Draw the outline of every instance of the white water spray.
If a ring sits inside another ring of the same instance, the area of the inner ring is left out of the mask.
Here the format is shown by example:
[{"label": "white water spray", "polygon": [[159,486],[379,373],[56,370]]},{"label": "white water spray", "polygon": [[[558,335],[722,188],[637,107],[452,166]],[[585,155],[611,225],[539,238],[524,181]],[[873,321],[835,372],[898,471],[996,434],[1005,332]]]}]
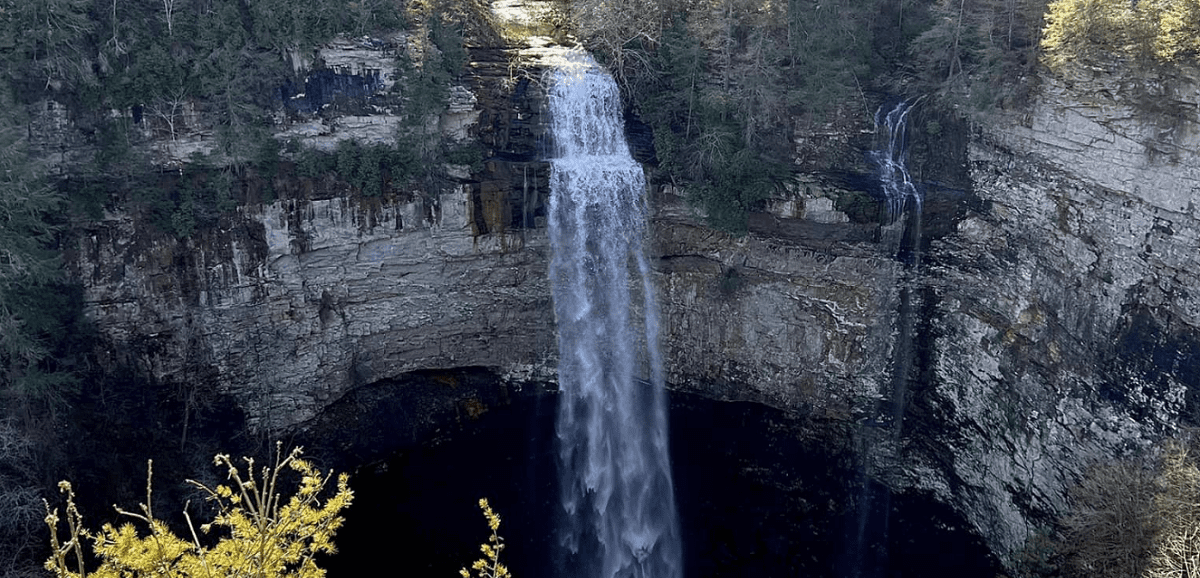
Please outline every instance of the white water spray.
[{"label": "white water spray", "polygon": [[558,328],[560,404],[557,426],[564,525],[560,535],[566,550],[565,571],[569,576],[603,578],[629,577],[678,578],[682,576],[680,539],[669,462],[663,369],[658,344],[658,317],[644,244],[647,226],[646,185],[641,167],[632,158],[624,138],[619,91],[613,79],[585,54],[574,51],[550,74],[549,107],[556,156],[551,161],[551,190],[549,228],[553,250],[550,274]]}]

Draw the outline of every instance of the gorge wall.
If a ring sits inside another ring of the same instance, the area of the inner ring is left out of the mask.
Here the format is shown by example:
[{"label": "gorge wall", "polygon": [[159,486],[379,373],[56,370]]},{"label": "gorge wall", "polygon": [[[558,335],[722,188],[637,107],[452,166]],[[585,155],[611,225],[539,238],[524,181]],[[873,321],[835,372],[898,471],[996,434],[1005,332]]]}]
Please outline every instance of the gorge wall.
[{"label": "gorge wall", "polygon": [[1194,202],[1200,186],[1196,169],[1198,93],[1194,82],[1178,93],[1178,104],[1188,115],[1148,120],[1134,99],[1121,96],[1121,77],[1096,75],[1084,81],[1046,78],[1036,104],[1027,115],[980,126],[970,143],[971,175],[975,192],[988,203],[989,211],[970,214],[956,225],[956,232],[931,243],[927,285],[931,294],[932,385],[915,400],[922,417],[952,426],[953,436],[941,440],[945,447],[923,451],[931,463],[953,460],[958,477],[949,487],[970,488],[969,507],[995,542],[1016,549],[1038,516],[1066,508],[1065,491],[1088,466],[1118,457],[1144,455],[1161,438],[1195,424],[1197,323],[1194,291],[1198,225]]},{"label": "gorge wall", "polygon": [[[860,451],[868,474],[896,491],[928,494],[960,511],[1003,559],[1015,555],[1029,536],[1066,505],[1066,490],[1091,463],[1137,453],[1196,420],[1200,376],[1199,213],[1200,173],[1197,83],[1177,94],[1183,115],[1164,125],[1140,116],[1110,76],[1072,82],[1047,78],[1032,109],[972,125],[966,149],[968,186],[929,192],[919,268],[901,258],[904,220],[889,224],[855,222],[833,206],[849,186],[841,175],[810,173],[752,217],[749,235],[737,238],[709,229],[670,186],[653,190],[653,251],[669,387],[717,399],[759,402],[791,413],[799,438]],[[472,47],[474,73],[441,119],[443,130],[482,142],[488,151],[483,169],[458,174],[448,192],[371,198],[332,194],[286,194],[273,203],[247,204],[186,239],[154,231],[130,214],[109,210],[101,220],[78,224],[70,234],[69,269],[85,287],[86,310],[103,336],[109,359],[132,364],[159,383],[220,390],[238,400],[253,427],[276,431],[308,427],[345,394],[421,371],[484,367],[510,388],[556,379],[555,327],[546,272],[548,251],[543,212],[548,193],[542,149],[544,99],[536,62],[515,68],[537,45]],[[385,111],[311,130],[314,145],[360,136],[354,127],[390,126]],[[860,125],[833,137],[798,133],[798,152],[826,138],[857,154],[872,146]],[[908,355],[914,367],[897,379],[897,360]],[[306,136],[305,126],[289,126],[282,134]],[[363,48],[363,61],[380,57]]]}]

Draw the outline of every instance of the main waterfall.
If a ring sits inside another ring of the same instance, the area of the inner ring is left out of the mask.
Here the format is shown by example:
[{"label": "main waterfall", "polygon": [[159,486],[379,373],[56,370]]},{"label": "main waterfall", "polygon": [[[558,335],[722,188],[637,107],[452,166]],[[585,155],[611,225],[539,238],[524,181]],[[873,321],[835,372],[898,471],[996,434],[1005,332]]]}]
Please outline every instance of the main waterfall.
[{"label": "main waterfall", "polygon": [[646,185],[641,167],[632,158],[624,138],[619,91],[613,79],[585,54],[573,51],[550,75],[549,106],[555,154],[551,162],[550,233],[553,251],[550,273],[558,329],[560,404],[557,427],[563,521],[564,575],[601,578],[627,577],[678,578],[682,575],[680,538],[669,461],[663,369],[658,344],[658,317],[644,244],[647,226]]}]

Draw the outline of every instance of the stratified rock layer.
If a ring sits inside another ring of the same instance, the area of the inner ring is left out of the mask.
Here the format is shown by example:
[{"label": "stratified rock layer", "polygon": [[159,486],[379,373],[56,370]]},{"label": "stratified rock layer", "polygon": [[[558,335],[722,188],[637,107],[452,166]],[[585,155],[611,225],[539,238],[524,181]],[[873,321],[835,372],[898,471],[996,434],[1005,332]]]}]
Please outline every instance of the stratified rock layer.
[{"label": "stratified rock layer", "polygon": [[240,399],[257,427],[281,427],[302,423],[350,388],[421,369],[484,365],[521,380],[553,371],[553,322],[545,271],[547,246],[544,231],[474,236],[467,192],[445,194],[430,208],[419,202],[357,202],[345,198],[281,202],[242,209],[236,217],[223,219],[221,227],[185,240],[139,232],[131,219],[114,216],[78,234],[79,256],[74,266],[88,283],[88,310],[123,357],[162,381],[201,383],[228,391]]},{"label": "stratified rock layer", "polygon": [[[1119,79],[1103,78],[1070,90],[1051,78],[1023,125],[983,125],[969,147],[974,190],[990,207],[958,221],[955,232],[931,244],[926,280],[930,379],[911,401],[925,434],[911,433],[906,458],[913,467],[906,484],[930,488],[962,507],[999,552],[1011,554],[1021,547],[1042,516],[1066,508],[1066,490],[1091,465],[1141,453],[1183,425],[1195,424],[1200,380],[1200,297],[1194,292],[1200,273],[1200,228],[1194,203],[1200,190],[1195,151],[1200,150],[1197,119],[1181,120],[1168,134],[1148,122],[1128,100],[1113,99]],[[1194,88],[1183,96],[1194,110],[1198,98]],[[939,470],[951,476],[925,475]]]}]

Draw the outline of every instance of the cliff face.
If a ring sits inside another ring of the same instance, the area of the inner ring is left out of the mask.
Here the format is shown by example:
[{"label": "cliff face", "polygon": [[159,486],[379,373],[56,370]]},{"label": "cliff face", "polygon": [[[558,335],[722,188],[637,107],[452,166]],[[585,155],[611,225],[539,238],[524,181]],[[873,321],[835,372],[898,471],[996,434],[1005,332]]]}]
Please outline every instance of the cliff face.
[{"label": "cliff face", "polygon": [[[72,233],[69,266],[86,287],[87,311],[111,345],[106,354],[115,362],[132,364],[159,382],[220,390],[239,398],[253,428],[273,430],[302,424],[350,389],[415,371],[440,368],[484,367],[517,382],[554,376],[556,348],[545,266],[549,256],[543,222],[548,167],[539,157],[541,93],[529,88],[541,72],[536,65],[512,72],[516,48],[484,46],[476,48],[470,87],[452,86],[447,108],[431,121],[453,143],[470,137],[490,148],[489,160],[472,175],[468,166],[444,166],[449,182],[440,193],[414,189],[371,199],[338,192],[327,184],[276,183],[284,199],[268,204],[248,204],[183,240],[153,228],[138,215],[109,211],[99,220],[78,225]],[[386,105],[396,80],[395,53],[404,38],[337,42],[318,51],[327,68],[308,75],[305,92],[287,106],[305,106],[308,114],[282,123],[275,138],[329,151],[346,139],[375,144],[394,142],[402,119]],[[35,120],[47,150],[60,149],[63,173],[92,154],[77,138],[78,127],[44,116]],[[143,145],[157,164],[174,165],[190,147],[205,153],[212,146],[203,126],[182,124],[178,138],[165,143],[148,133]],[[337,98],[337,110],[324,107]]]},{"label": "cliff face", "polygon": [[131,219],[113,216],[79,235],[78,272],[88,284],[88,309],[118,352],[161,381],[202,384],[228,391],[240,399],[256,427],[292,426],[313,417],[324,404],[357,386],[420,369],[487,366],[520,380],[553,372],[553,327],[545,269],[547,248],[544,234],[473,236],[466,192],[445,193],[431,208],[419,202],[362,204],[344,198],[282,202],[243,209],[220,227],[184,241],[140,234]]},{"label": "cliff face", "polygon": [[807,210],[754,216],[751,234],[737,240],[700,225],[681,200],[667,193],[659,195],[655,249],[660,258],[660,304],[664,312],[664,342],[671,384],[678,388],[693,389],[721,398],[754,400],[807,415],[847,419],[863,398],[875,398],[886,388],[902,267],[885,245],[872,240],[877,227],[825,221],[831,215],[826,198],[793,199],[787,208],[808,206]]},{"label": "cliff face", "polygon": [[[1021,545],[1037,516],[1063,509],[1066,489],[1087,466],[1144,450],[1180,426],[1195,424],[1198,361],[1197,243],[1200,227],[1194,202],[1200,190],[1196,153],[1200,140],[1196,117],[1176,119],[1167,128],[1147,119],[1135,103],[1119,96],[1119,79],[1102,77],[1067,88],[1062,81],[1047,78],[1039,99],[1027,117],[981,126],[970,143],[970,171],[975,193],[987,202],[988,210],[967,215],[948,236],[931,243],[925,283],[931,380],[913,395],[916,419],[946,433],[913,448],[917,464],[952,464],[954,475],[944,480],[914,479],[912,484],[957,496],[995,546],[1010,552]],[[1199,101],[1194,84],[1181,95],[1179,105],[1194,112]]]},{"label": "cliff face", "polygon": [[[736,239],[706,228],[670,188],[654,192],[654,251],[670,386],[719,399],[753,400],[797,415],[802,436],[859,449],[865,471],[898,492],[925,493],[957,508],[1000,555],[1013,555],[1044,517],[1064,508],[1066,489],[1088,464],[1143,449],[1200,415],[1200,336],[1199,255],[1200,134],[1194,115],[1161,127],[1139,115],[1110,80],[1100,79],[1072,85],[1048,79],[1029,114],[975,126],[969,140],[968,188],[929,193],[919,235],[912,216],[889,225],[855,223],[832,206],[844,179],[806,174],[792,192],[770,202],[770,211],[752,216],[750,235]],[[86,286],[87,307],[116,359],[133,363],[160,382],[220,389],[236,397],[258,429],[302,428],[348,391],[426,370],[483,367],[512,385],[555,380],[557,346],[546,269],[549,252],[544,226],[546,168],[540,157],[542,100],[536,67],[511,76],[515,48],[476,47],[473,79],[443,118],[443,130],[479,139],[490,151],[488,163],[440,196],[296,198],[245,207],[185,240],[151,232],[129,215],[114,213],[74,231],[70,268]],[[1194,111],[1200,100],[1195,89],[1180,92],[1181,107]],[[356,136],[348,121],[335,121],[336,135]],[[843,140],[859,150],[871,146],[852,134]],[[386,110],[364,125],[388,125]],[[798,135],[798,147],[810,145],[818,136]],[[309,134],[317,146],[334,133]],[[303,125],[286,134],[305,136]]]},{"label": "cliff face", "polygon": [[[1005,116],[975,126],[967,145],[969,190],[929,189],[922,222],[913,219],[861,235],[853,224],[802,211],[761,217],[746,239],[717,241],[711,233],[684,234],[677,223],[660,228],[673,377],[678,387],[694,384],[711,395],[749,396],[820,420],[845,424],[868,471],[896,491],[928,494],[959,509],[1002,558],[1011,559],[1054,513],[1065,511],[1067,491],[1090,465],[1153,451],[1154,443],[1197,421],[1200,330],[1195,291],[1197,271],[1200,122],[1193,114],[1200,102],[1196,82],[1184,83],[1171,107],[1192,115],[1157,116],[1123,93],[1123,79],[1101,76],[1084,81],[1047,79],[1034,106],[1021,117]],[[792,202],[815,207],[832,194],[817,190]]]}]

